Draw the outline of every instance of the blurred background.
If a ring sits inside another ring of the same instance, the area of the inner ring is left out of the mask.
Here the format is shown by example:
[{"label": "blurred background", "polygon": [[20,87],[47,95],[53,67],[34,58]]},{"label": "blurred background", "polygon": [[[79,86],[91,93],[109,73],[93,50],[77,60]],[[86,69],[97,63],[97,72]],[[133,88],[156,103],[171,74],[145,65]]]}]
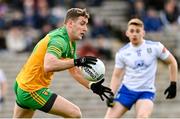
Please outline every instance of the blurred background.
[{"label": "blurred background", "polygon": [[[180,0],[0,0],[0,69],[4,72],[2,80],[0,83],[7,82],[7,89],[2,89],[1,95],[4,95],[4,100],[0,101],[0,118],[11,118],[13,113],[15,98],[13,90],[13,86],[16,76],[27,59],[36,43],[42,38],[51,30],[62,26],[66,12],[69,8],[74,7],[86,8],[90,13],[89,28],[88,32],[82,41],[79,42],[78,47],[78,56],[87,55],[93,55],[98,57],[104,61],[106,68],[106,79],[104,83],[105,85],[109,86],[110,81],[114,65],[114,57],[116,51],[125,44],[129,42],[128,38],[125,35],[126,26],[129,19],[135,17],[139,18],[145,23],[146,39],[158,41],[162,42],[172,53],[176,57],[179,68],[180,60]],[[56,73],[50,89],[68,99],[80,107],[84,118],[103,118],[107,108],[105,102],[102,102],[98,96],[93,94],[92,92],[86,89],[71,78],[67,71],[65,71]],[[165,100],[164,91],[169,85],[168,67],[159,62],[156,81],[157,93],[154,110],[152,117],[170,117],[180,117],[180,97],[179,93],[180,89],[178,87],[177,97],[172,100]],[[34,116],[35,117],[43,118],[44,117],[48,118],[57,117],[52,115],[37,111]],[[134,109],[130,110],[124,117],[135,117]]]}]

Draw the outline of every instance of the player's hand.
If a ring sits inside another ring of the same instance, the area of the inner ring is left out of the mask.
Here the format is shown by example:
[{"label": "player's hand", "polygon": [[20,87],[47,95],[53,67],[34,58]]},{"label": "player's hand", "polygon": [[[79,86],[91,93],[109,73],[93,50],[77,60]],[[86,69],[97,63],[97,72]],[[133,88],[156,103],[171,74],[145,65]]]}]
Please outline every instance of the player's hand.
[{"label": "player's hand", "polygon": [[166,99],[171,99],[176,97],[176,92],[177,88],[176,90],[177,86],[176,88],[176,82],[171,82],[169,87],[165,90],[164,94],[166,95],[167,93]]},{"label": "player's hand", "polygon": [[114,98],[114,94],[110,94],[108,99],[106,101],[107,106],[109,107],[113,107],[115,105]]},{"label": "player's hand", "polygon": [[89,65],[92,64],[94,65],[95,63],[96,65],[97,59],[96,57],[88,56],[83,56],[85,57],[81,57],[77,59],[74,59],[74,65],[79,67],[80,66],[91,68],[93,68]]},{"label": "player's hand", "polygon": [[104,81],[104,79],[100,80],[99,82],[95,82],[94,84],[94,82],[90,84],[90,88],[93,92],[94,93],[95,93],[100,96],[101,100],[104,101],[104,96],[106,99],[110,99],[109,98],[106,94],[106,93],[110,94],[114,94],[113,93],[110,88],[103,86],[102,84]]}]

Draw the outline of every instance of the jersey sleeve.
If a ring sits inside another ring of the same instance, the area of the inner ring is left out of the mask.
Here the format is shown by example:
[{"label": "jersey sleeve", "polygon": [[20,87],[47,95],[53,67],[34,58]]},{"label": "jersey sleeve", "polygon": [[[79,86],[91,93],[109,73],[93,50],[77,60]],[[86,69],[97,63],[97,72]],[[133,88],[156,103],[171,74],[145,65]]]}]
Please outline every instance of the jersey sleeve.
[{"label": "jersey sleeve", "polygon": [[166,48],[164,45],[159,42],[158,45],[157,50],[158,48],[157,54],[159,59],[160,58],[162,60],[164,60],[168,57],[170,53]]},{"label": "jersey sleeve", "polygon": [[122,55],[119,51],[117,54],[116,52],[115,61],[115,67],[118,68],[124,68],[125,64],[124,65]]},{"label": "jersey sleeve", "polygon": [[52,38],[51,39],[48,44],[47,52],[54,55],[55,56],[59,59],[60,58],[61,58],[63,52],[65,52],[66,47],[66,43],[63,38],[59,37],[61,36],[57,36]]}]

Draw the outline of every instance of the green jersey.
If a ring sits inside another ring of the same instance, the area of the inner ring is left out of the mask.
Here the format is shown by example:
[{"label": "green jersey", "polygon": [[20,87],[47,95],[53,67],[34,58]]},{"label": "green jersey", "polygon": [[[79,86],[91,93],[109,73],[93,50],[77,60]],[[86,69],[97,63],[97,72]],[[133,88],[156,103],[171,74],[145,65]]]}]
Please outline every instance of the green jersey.
[{"label": "green jersey", "polygon": [[48,34],[41,40],[39,42],[34,49],[33,53],[31,55],[26,63],[18,75],[16,79],[18,83],[19,87],[26,91],[30,92],[38,90],[42,88],[47,88],[50,84],[52,79],[53,73],[54,72],[50,72],[46,73],[44,70],[44,59],[45,55],[47,52],[52,54],[58,58],[58,59],[75,58],[76,58],[76,43],[70,41],[67,31],[65,27],[63,27],[52,31]]}]

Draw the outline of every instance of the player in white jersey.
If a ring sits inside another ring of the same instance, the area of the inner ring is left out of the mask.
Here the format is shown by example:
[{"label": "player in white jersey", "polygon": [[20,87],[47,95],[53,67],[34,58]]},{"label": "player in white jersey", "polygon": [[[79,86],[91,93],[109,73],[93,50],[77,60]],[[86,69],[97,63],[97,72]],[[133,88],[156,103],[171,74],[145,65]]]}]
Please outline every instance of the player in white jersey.
[{"label": "player in white jersey", "polygon": [[112,77],[110,86],[112,90],[116,95],[112,100],[108,100],[107,105],[111,108],[108,108],[105,118],[117,118],[122,117],[125,112],[131,109],[131,108],[135,103],[136,118],[149,118],[153,110],[153,103],[155,96],[155,88],[154,84],[157,67],[157,60],[159,59],[166,63],[169,67],[170,82],[170,86],[165,90],[165,94],[167,94],[167,99],[173,99],[176,95],[176,86],[177,74],[178,70],[177,67],[177,63],[175,59],[171,53],[159,42],[150,41],[144,39],[145,32],[144,29],[144,25],[142,21],[136,18],[132,18],[128,23],[128,27],[126,33],[127,37],[130,39],[130,43],[129,43],[122,48],[116,53],[115,66]]}]

